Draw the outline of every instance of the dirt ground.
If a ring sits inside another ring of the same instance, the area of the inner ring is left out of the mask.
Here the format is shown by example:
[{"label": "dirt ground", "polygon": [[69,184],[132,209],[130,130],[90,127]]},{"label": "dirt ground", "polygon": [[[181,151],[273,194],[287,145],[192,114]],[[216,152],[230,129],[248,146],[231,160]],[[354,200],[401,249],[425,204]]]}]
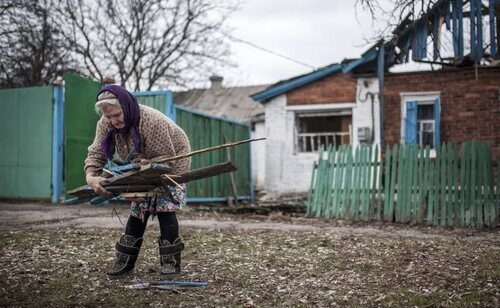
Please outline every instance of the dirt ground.
[{"label": "dirt ground", "polygon": [[[390,224],[374,222],[368,223],[354,223],[343,221],[309,218],[296,214],[292,216],[277,212],[270,215],[238,215],[224,214],[218,211],[198,210],[198,206],[193,205],[178,212],[180,228],[236,229],[245,230],[262,230],[320,232],[338,232],[361,235],[420,238],[459,239],[469,241],[489,241],[500,244],[500,229],[490,230],[460,229],[441,228],[422,226],[413,226]],[[55,205],[48,203],[16,203],[0,201],[0,231],[35,230],[48,230],[58,228],[72,228],[123,229],[129,214],[129,204],[118,203],[96,206],[85,204],[74,206]],[[156,227],[156,223],[147,223]]]},{"label": "dirt ground", "polygon": [[166,290],[128,290],[122,287],[136,278],[154,278],[158,261],[156,239],[159,229],[156,221],[150,221],[134,276],[117,281],[109,281],[104,274],[114,258],[114,244],[123,230],[128,214],[128,204],[63,206],[40,203],[18,203],[0,202],[0,244],[2,248],[0,259],[0,306],[10,307],[17,306],[134,306],[267,307],[271,305],[293,307],[367,306],[400,307],[474,306],[499,307],[500,300],[500,229],[490,230],[456,229],[377,223],[350,223],[343,221],[308,218],[298,214],[288,215],[282,213],[233,215],[212,211],[200,211],[193,207],[182,210],[178,214],[181,231],[187,247],[183,254],[183,280],[209,282],[206,288]]}]

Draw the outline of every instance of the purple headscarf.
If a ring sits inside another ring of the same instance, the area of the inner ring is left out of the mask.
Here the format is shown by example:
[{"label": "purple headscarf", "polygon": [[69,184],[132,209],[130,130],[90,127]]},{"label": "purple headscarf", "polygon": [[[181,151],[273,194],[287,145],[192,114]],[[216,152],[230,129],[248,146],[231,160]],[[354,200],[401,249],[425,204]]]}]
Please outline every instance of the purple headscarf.
[{"label": "purple headscarf", "polygon": [[97,94],[98,97],[103,92],[107,91],[113,93],[118,100],[122,109],[124,116],[125,127],[120,129],[113,127],[111,129],[101,143],[101,149],[107,159],[112,159],[115,151],[115,134],[118,133],[125,137],[130,133],[133,143],[135,153],[141,153],[141,139],[139,131],[140,112],[139,105],[135,97],[129,92],[122,87],[117,85],[109,85],[102,88]]}]

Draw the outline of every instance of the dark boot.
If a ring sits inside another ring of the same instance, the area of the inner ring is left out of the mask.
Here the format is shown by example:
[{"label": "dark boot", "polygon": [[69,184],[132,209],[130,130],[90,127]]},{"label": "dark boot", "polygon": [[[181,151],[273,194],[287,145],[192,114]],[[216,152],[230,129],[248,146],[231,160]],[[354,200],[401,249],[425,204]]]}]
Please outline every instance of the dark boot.
[{"label": "dark boot", "polygon": [[160,260],[162,267],[161,272],[160,279],[168,279],[175,275],[179,274],[181,270],[181,251],[184,250],[184,244],[179,236],[172,244],[167,240],[162,240],[160,236],[158,239],[159,243]]},{"label": "dark boot", "polygon": [[117,255],[115,262],[110,270],[107,275],[110,279],[119,278],[129,274],[133,273],[134,268],[142,243],[143,239],[141,238],[136,239],[133,235],[123,235],[120,239],[116,244]]}]

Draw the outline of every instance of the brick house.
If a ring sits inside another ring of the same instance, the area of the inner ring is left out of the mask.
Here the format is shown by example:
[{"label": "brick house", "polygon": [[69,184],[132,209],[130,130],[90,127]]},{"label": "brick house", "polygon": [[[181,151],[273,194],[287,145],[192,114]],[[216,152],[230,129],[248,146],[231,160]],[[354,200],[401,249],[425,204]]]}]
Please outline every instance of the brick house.
[{"label": "brick house", "polygon": [[[417,101],[417,117],[419,122],[428,121],[430,125],[438,121],[440,126],[438,140],[444,142],[461,143],[465,141],[474,139],[489,142],[494,159],[500,160],[500,66],[479,67],[476,71],[473,67],[467,67],[435,71],[399,73],[395,74],[386,74],[384,89],[384,135],[386,144],[407,143],[405,132],[405,103],[412,101]],[[437,98],[440,110],[439,115],[434,116],[433,103]],[[417,140],[417,143],[425,144],[425,140]]]},{"label": "brick house", "polygon": [[[317,153],[320,146],[328,144],[337,145],[346,144],[355,146],[361,143],[378,143],[380,138],[379,120],[376,116],[379,109],[379,102],[375,94],[378,84],[376,78],[357,78],[354,71],[363,61],[357,63],[351,59],[339,64],[333,64],[308,74],[280,82],[252,95],[253,99],[262,103],[265,108],[266,143],[265,174],[264,178],[266,189],[272,193],[306,192],[310,184],[313,163],[317,158]],[[365,92],[359,93],[357,84],[362,84]]]},{"label": "brick house", "polygon": [[[334,145],[347,144],[354,146],[361,144],[381,144],[378,90],[379,82],[374,72],[368,72],[366,68],[356,67],[348,72],[341,70],[353,61],[334,65],[338,69],[324,72],[333,66],[278,83],[251,96],[265,106],[266,143],[266,164],[265,185],[268,190],[276,193],[305,192],[309,188],[313,163],[317,158],[318,146],[330,144]],[[385,145],[413,143],[432,146],[444,142],[460,143],[472,139],[486,141],[491,145],[494,160],[500,159],[500,96],[500,66],[468,67],[421,72],[385,73],[384,94],[383,133]],[[408,102],[413,104],[416,121],[412,132],[408,127]]]},{"label": "brick house", "polygon": [[[320,145],[335,145],[348,144],[354,147],[361,144],[383,145],[406,144],[428,145],[432,148],[444,142],[459,143],[474,139],[488,142],[491,146],[493,159],[500,160],[500,60],[497,48],[500,44],[500,38],[497,33],[500,28],[500,4],[494,1],[452,1],[440,0],[417,19],[411,21],[411,14],[392,32],[394,36],[387,41],[380,40],[359,58],[330,65],[310,73],[279,82],[250,96],[265,106],[266,146],[266,163],[265,186],[271,193],[306,192],[310,185],[312,169]],[[411,60],[415,62],[437,64],[442,69],[423,72],[390,73],[388,69]],[[468,25],[468,33],[462,30]],[[431,157],[436,152],[431,149]]]}]

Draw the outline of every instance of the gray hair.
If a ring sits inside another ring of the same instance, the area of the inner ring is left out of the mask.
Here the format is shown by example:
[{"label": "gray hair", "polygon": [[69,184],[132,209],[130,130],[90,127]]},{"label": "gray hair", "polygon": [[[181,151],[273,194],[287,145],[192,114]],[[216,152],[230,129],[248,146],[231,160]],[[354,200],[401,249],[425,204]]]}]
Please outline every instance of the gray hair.
[{"label": "gray hair", "polygon": [[119,106],[121,107],[118,100],[114,94],[108,91],[103,91],[105,92],[100,93],[97,98],[97,102],[95,104],[95,108],[96,112],[100,115],[102,115],[102,111],[104,107],[111,106]]}]

